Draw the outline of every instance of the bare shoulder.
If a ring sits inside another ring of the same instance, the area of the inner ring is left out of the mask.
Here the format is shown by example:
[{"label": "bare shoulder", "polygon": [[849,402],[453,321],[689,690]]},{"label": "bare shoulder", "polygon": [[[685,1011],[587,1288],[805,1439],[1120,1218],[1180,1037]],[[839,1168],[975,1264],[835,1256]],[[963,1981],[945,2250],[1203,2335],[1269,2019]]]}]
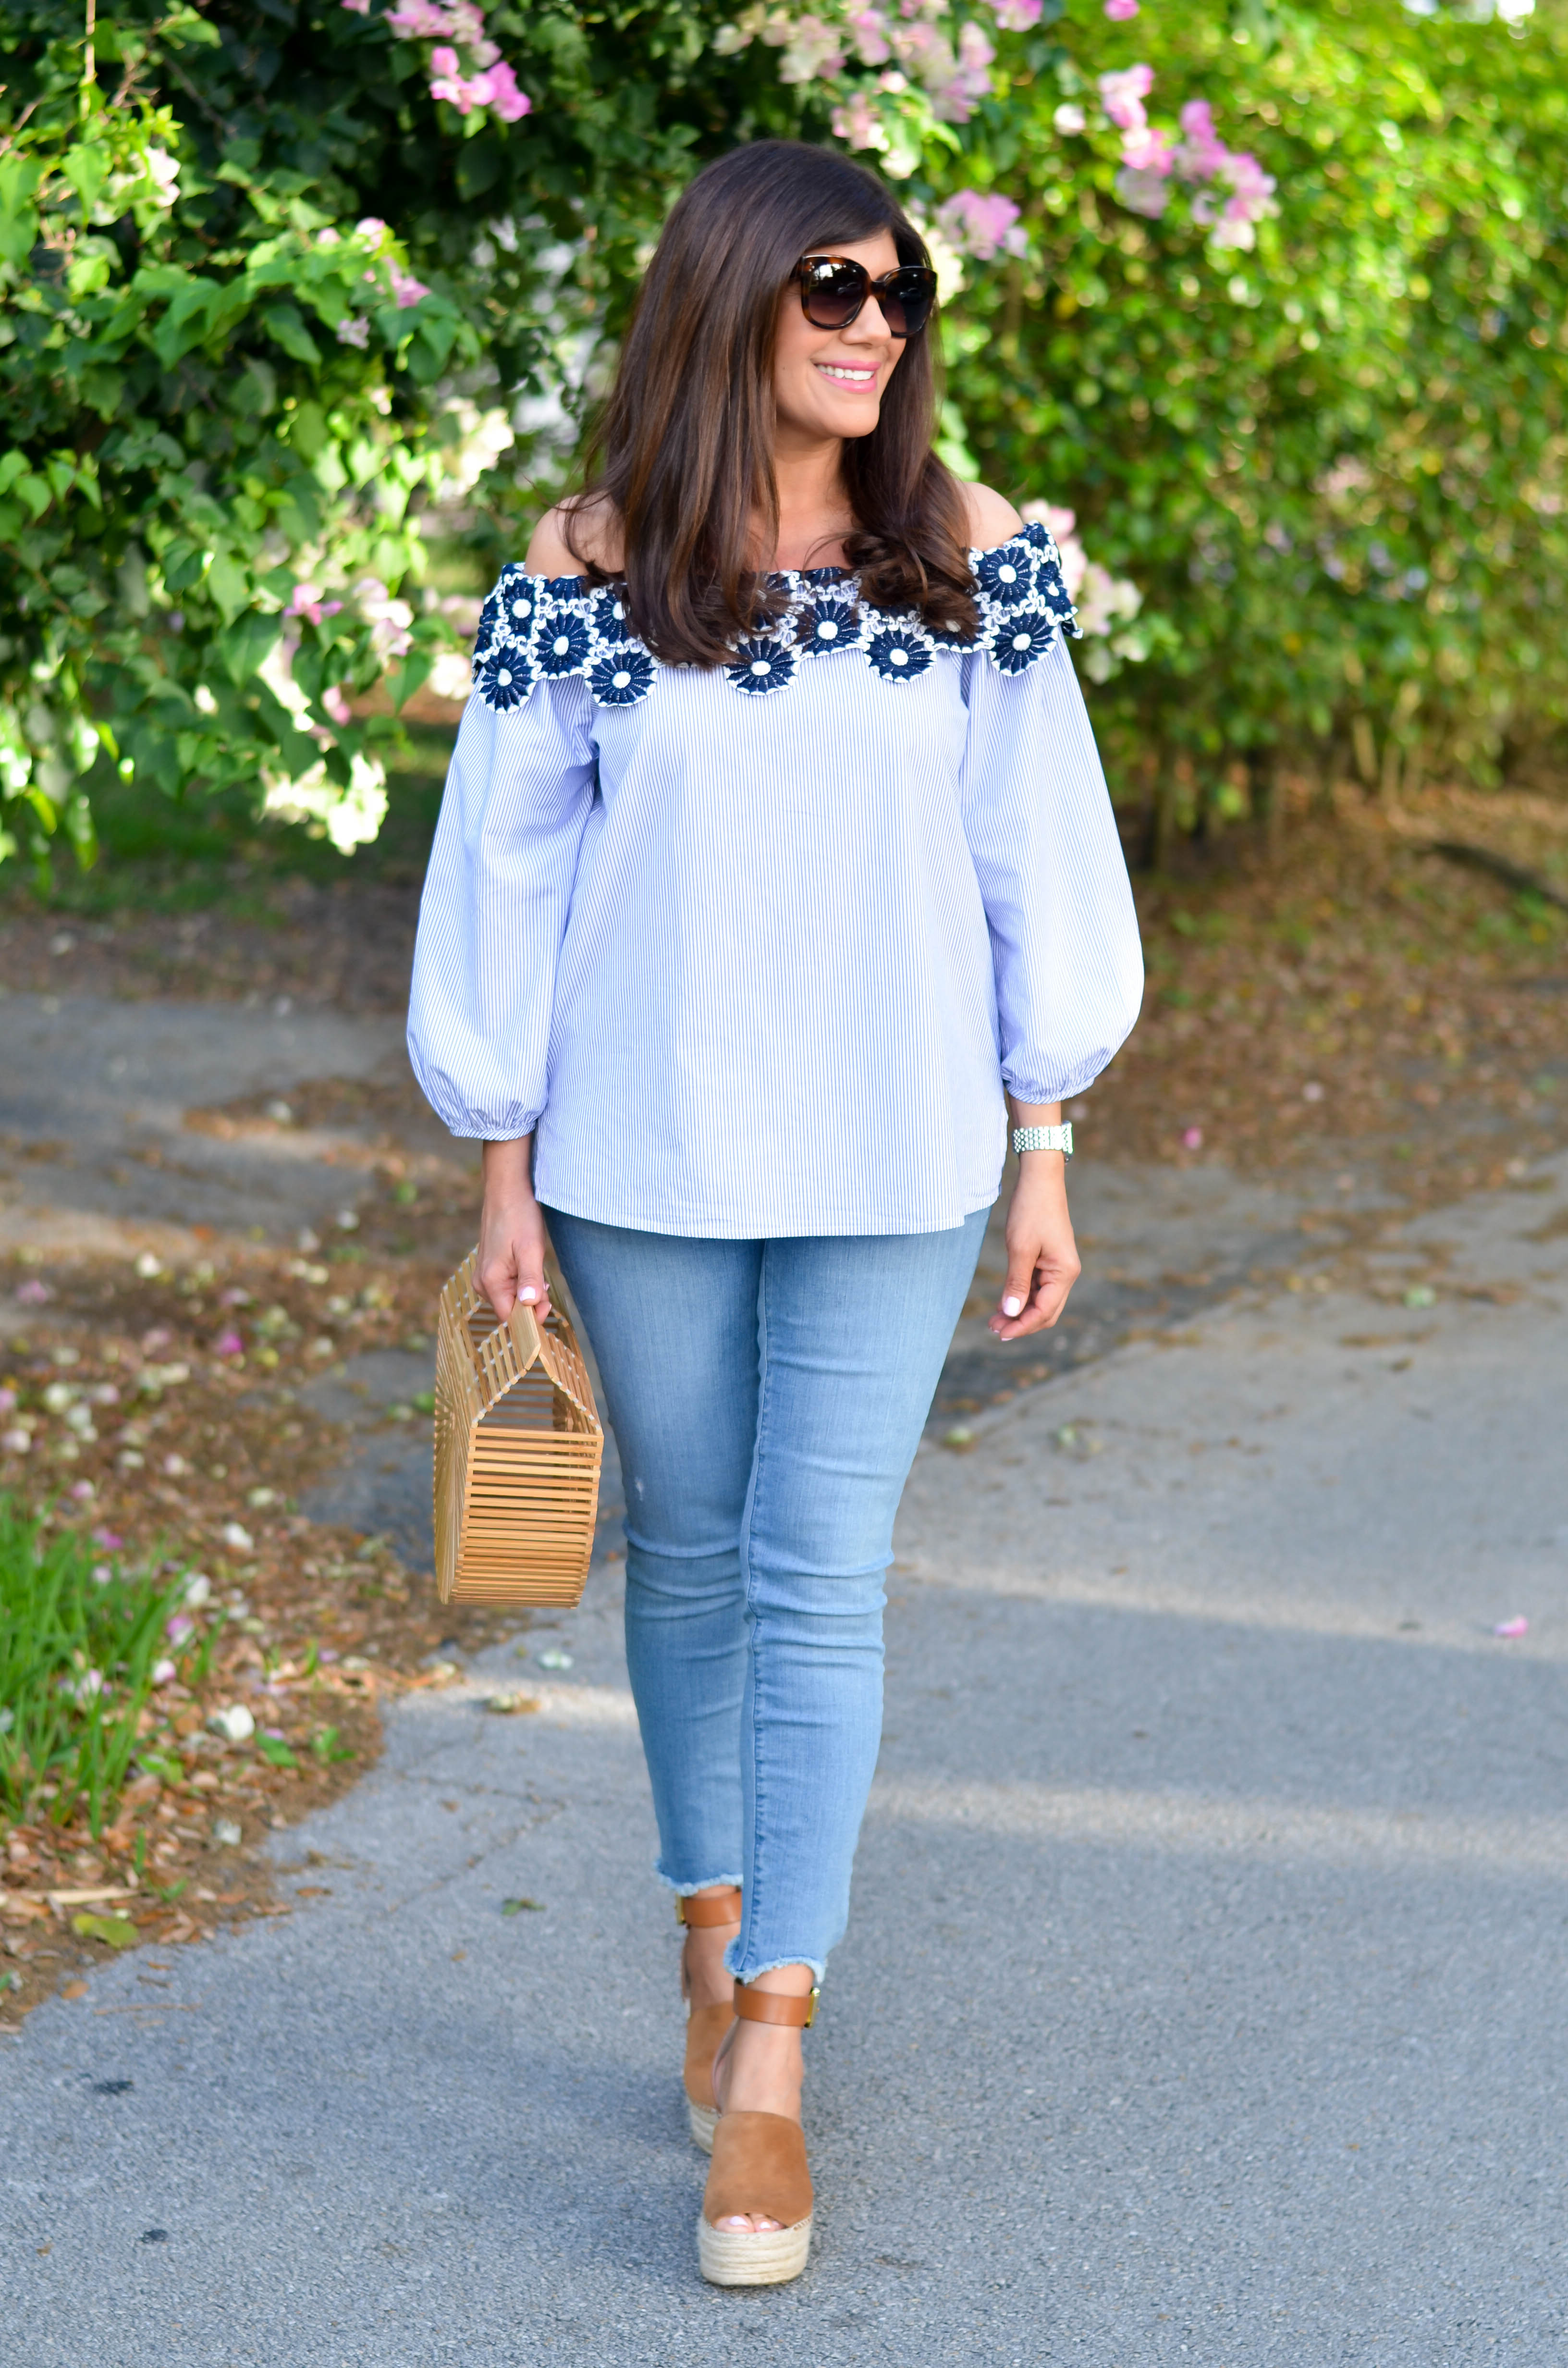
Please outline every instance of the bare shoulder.
[{"label": "bare shoulder", "polygon": [[1022,519],[1013,505],[992,488],[977,483],[965,482],[962,487],[969,513],[968,533],[971,548],[984,550],[1006,541],[1021,529]]},{"label": "bare shoulder", "polygon": [[556,505],[540,518],[530,541],[525,563],[528,573],[547,575],[580,574],[587,562],[614,573],[621,564],[622,552],[619,521],[608,500],[589,498],[586,502]]}]

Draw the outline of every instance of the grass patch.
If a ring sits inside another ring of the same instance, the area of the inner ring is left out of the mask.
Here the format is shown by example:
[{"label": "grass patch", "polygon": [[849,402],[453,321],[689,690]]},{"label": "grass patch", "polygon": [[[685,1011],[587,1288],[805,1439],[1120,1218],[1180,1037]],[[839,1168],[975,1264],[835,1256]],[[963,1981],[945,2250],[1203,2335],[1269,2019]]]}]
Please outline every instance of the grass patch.
[{"label": "grass patch", "polygon": [[183,1579],[162,1585],[107,1564],[75,1531],[51,1533],[42,1520],[24,1515],[7,1495],[0,1499],[0,1810],[18,1822],[40,1811],[59,1826],[83,1816],[96,1839],[113,1813],[129,1771],[143,1712],[152,1699],[153,1669],[166,1648],[165,1625],[182,1598]]}]

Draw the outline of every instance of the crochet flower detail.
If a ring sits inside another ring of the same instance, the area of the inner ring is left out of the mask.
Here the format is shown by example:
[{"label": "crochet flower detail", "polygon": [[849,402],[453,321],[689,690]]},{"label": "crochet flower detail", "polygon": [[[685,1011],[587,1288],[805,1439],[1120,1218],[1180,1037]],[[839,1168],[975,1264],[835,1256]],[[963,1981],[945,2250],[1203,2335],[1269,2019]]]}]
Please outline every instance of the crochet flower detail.
[{"label": "crochet flower detail", "polygon": [[484,703],[502,713],[521,705],[533,687],[537,671],[526,653],[510,645],[494,652],[478,666],[475,675],[475,690]]},{"label": "crochet flower detail", "polygon": [[1044,655],[1053,645],[1060,631],[1058,620],[1043,608],[1034,607],[1012,609],[993,630],[989,639],[990,655],[1002,672],[1018,674]]},{"label": "crochet flower detail", "polygon": [[785,688],[792,681],[797,665],[795,651],[782,641],[771,635],[755,635],[738,643],[734,660],[726,665],[728,677],[737,689],[757,696]]},{"label": "crochet flower detail", "polygon": [[535,644],[540,670],[547,678],[557,679],[584,672],[590,655],[592,635],[587,617],[556,613],[542,624]]},{"label": "crochet flower detail", "polygon": [[975,571],[982,594],[987,600],[1010,607],[1023,601],[1033,588],[1033,566],[1028,552],[1020,552],[1016,539],[982,555]]},{"label": "crochet flower detail", "polygon": [[1040,606],[1070,634],[1077,634],[1076,615],[1073,602],[1068,594],[1059,566],[1041,567],[1038,571],[1034,604]]},{"label": "crochet flower detail", "polygon": [[894,624],[869,633],[865,650],[869,664],[884,681],[903,683],[923,675],[932,664],[932,647],[925,635],[913,629]]},{"label": "crochet flower detail", "polygon": [[795,616],[796,647],[811,655],[825,655],[836,650],[861,646],[866,630],[861,612],[853,598],[819,596]]},{"label": "crochet flower detail", "polygon": [[[1006,673],[1017,675],[1047,655],[1061,636],[1078,633],[1054,542],[1045,526],[1032,522],[994,550],[970,552],[979,623],[970,632],[954,620],[932,627],[915,612],[864,608],[857,577],[840,567],[778,574],[768,579],[769,598],[722,667],[731,686],[750,698],[787,689],[797,677],[802,658],[824,659],[855,650],[882,685],[903,685],[927,675],[938,653],[964,657],[977,652]],[[631,632],[623,585],[589,586],[579,576],[540,578],[514,564],[506,568],[483,607],[474,650],[475,695],[487,706],[507,712],[524,701],[538,681],[582,677],[598,706],[635,705],[652,692],[660,665]]]},{"label": "crochet flower detail", "polygon": [[631,639],[630,627],[623,600],[611,590],[608,597],[601,598],[596,605],[594,627],[601,644],[619,644]]},{"label": "crochet flower detail", "polygon": [[594,698],[604,706],[622,706],[633,704],[645,698],[652,688],[656,668],[651,655],[629,642],[623,646],[610,650],[594,661],[588,670],[587,680]]}]

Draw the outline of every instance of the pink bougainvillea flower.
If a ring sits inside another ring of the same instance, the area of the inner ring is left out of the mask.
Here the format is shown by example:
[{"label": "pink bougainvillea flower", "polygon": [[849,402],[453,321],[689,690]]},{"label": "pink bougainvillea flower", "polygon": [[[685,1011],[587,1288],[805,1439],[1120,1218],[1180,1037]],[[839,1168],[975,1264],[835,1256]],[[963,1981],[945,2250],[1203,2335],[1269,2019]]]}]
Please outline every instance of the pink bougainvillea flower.
[{"label": "pink bougainvillea flower", "polygon": [[124,1543],[123,1537],[109,1528],[100,1526],[92,1532],[93,1543],[103,1550],[111,1551],[120,1548]]},{"label": "pink bougainvillea flower", "polygon": [[339,613],[343,604],[339,601],[329,601],[324,598],[319,586],[308,582],[297,583],[290,602],[283,614],[301,617],[318,626],[325,617]]},{"label": "pink bougainvillea flower", "polygon": [[1140,129],[1147,122],[1142,102],[1152,89],[1153,79],[1153,68],[1146,63],[1139,63],[1126,69],[1106,74],[1099,78],[1098,86],[1107,115],[1117,127],[1125,131]]},{"label": "pink bougainvillea flower", "polygon": [[1039,23],[1041,13],[1042,0],[992,0],[998,24],[1006,29],[1022,30],[1029,29]]},{"label": "pink bougainvillea flower", "polygon": [[1140,0],[1105,0],[1104,10],[1106,17],[1113,21],[1126,21],[1137,17],[1140,12]]},{"label": "pink bougainvillea flower", "polygon": [[1172,135],[1164,130],[1144,123],[1123,133],[1122,156],[1124,164],[1135,172],[1166,177],[1173,172],[1176,162],[1176,154]]},{"label": "pink bougainvillea flower", "polygon": [[195,1622],[187,1615],[182,1612],[176,1612],[165,1622],[165,1635],[176,1646],[187,1640],[195,1632]]},{"label": "pink bougainvillea flower", "polygon": [[1210,102],[1197,99],[1184,104],[1179,116],[1184,139],[1177,159],[1178,169],[1186,179],[1200,181],[1211,178],[1228,160],[1230,153],[1214,127]]},{"label": "pink bougainvillea flower", "polygon": [[883,138],[874,111],[863,93],[856,92],[846,105],[835,108],[831,120],[831,127],[835,137],[842,140],[852,149],[864,150],[877,146]]},{"label": "pink bougainvillea flower", "polygon": [[[1256,158],[1249,153],[1227,152],[1210,188],[1201,191],[1193,202],[1193,220],[1201,224],[1211,224],[1214,245],[1247,249],[1254,244],[1254,224],[1274,211],[1273,193],[1277,186],[1275,178],[1264,172]],[[1221,202],[1215,194],[1218,188],[1229,188],[1232,194]]]},{"label": "pink bougainvillea flower", "polygon": [[881,10],[874,6],[868,6],[851,14],[847,23],[860,62],[869,65],[884,64],[892,54],[886,33],[885,22]]},{"label": "pink bougainvillea flower", "polygon": [[[991,85],[989,69],[996,51],[977,23],[968,19],[960,28],[958,43],[959,71],[940,95],[955,111],[955,120],[964,120],[971,107],[990,95]],[[961,115],[956,112],[960,108],[965,111]]]},{"label": "pink bougainvillea flower", "polygon": [[1247,152],[1231,152],[1224,160],[1220,176],[1228,181],[1234,194],[1225,208],[1227,218],[1256,220],[1265,212],[1277,185],[1276,179],[1264,171],[1256,156]]},{"label": "pink bougainvillea flower", "polygon": [[430,293],[429,289],[411,275],[394,271],[392,275],[392,285],[395,302],[399,309],[409,309]]},{"label": "pink bougainvillea flower", "polygon": [[1182,1136],[1183,1147],[1188,1150],[1196,1150],[1202,1147],[1204,1139],[1202,1127],[1194,1125],[1186,1129]]},{"label": "pink bougainvillea flower", "polygon": [[432,50],[430,63],[436,74],[444,76],[455,76],[460,72],[460,62],[456,50],[449,45],[440,45]]},{"label": "pink bougainvillea flower", "polygon": [[[476,95],[480,86],[480,77],[472,83],[457,73],[446,74],[437,73],[430,81],[431,97],[453,105],[465,118],[480,101]],[[483,78],[483,87],[488,90],[487,78]]]},{"label": "pink bougainvillea flower", "polygon": [[454,19],[458,12],[439,4],[439,0],[401,0],[401,5],[388,12],[386,21],[392,30],[406,39],[441,39],[450,37],[462,38],[462,29]]},{"label": "pink bougainvillea flower", "polygon": [[369,0],[341,0],[341,5],[351,13],[368,15],[369,7]]},{"label": "pink bougainvillea flower", "polygon": [[213,1344],[213,1353],[220,1356],[231,1356],[243,1354],[244,1344],[242,1336],[231,1326],[220,1334]]},{"label": "pink bougainvillea flower", "polygon": [[1006,245],[1009,233],[1019,217],[1019,208],[1014,201],[1000,194],[964,189],[947,200],[938,211],[937,221],[960,250],[982,260],[991,259]]},{"label": "pink bougainvillea flower", "polygon": [[531,111],[532,100],[517,85],[513,68],[503,60],[490,65],[488,75],[490,87],[489,105],[501,120],[510,122],[520,120]]}]

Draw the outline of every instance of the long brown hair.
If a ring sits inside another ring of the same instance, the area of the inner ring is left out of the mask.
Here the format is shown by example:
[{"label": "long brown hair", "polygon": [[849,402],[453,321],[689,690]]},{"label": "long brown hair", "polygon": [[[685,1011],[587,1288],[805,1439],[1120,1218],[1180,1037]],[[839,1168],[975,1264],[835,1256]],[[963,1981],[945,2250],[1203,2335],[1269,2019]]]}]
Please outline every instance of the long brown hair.
[{"label": "long brown hair", "polygon": [[[834,151],[793,142],[761,141],[733,151],[697,175],[671,211],[641,290],[611,394],[587,445],[586,490],[565,505],[567,543],[597,583],[611,575],[579,552],[575,538],[588,516],[608,505],[622,532],[629,621],[661,659],[709,666],[721,663],[768,597],[752,564],[754,519],[777,524],[772,363],[780,294],[801,255],[890,232],[901,264],[930,263],[919,235],[878,176]],[[926,334],[909,340],[884,393],[876,430],[844,444],[843,474],[856,526],[843,546],[872,607],[913,607],[933,626],[976,623],[962,489],[931,449],[937,404],[932,356],[936,315]]]}]

